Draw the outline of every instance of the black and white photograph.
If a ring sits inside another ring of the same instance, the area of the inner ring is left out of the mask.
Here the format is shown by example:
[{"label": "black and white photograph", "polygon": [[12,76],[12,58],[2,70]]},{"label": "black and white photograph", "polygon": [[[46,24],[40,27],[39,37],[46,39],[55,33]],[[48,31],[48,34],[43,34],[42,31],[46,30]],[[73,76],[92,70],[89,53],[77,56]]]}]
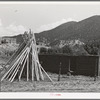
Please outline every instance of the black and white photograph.
[{"label": "black and white photograph", "polygon": [[78,2],[80,1],[74,2],[75,1],[69,2],[38,2],[35,1],[31,2],[0,2],[0,80],[1,78],[0,85],[0,92],[4,93],[15,92],[47,93],[51,93],[50,96],[59,96],[63,95],[60,93],[100,93],[100,35],[100,2]]}]

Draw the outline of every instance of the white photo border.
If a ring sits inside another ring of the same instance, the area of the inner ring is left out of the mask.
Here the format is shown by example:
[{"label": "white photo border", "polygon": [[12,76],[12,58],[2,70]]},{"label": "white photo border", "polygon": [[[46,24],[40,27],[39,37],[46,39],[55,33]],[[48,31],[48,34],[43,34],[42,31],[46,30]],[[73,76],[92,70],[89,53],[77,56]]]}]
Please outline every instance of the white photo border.
[{"label": "white photo border", "polygon": [[[100,99],[100,93],[69,93],[65,92],[67,93],[63,92],[65,93],[57,92],[58,93],[52,92],[46,92],[48,93],[44,92],[40,93],[35,92],[37,93],[33,92],[0,92],[0,99]],[[33,4],[37,3],[35,4],[40,3],[40,4],[44,3],[47,4],[45,3],[55,4],[53,3],[59,4],[59,3],[61,4],[70,3],[68,4],[73,3],[77,3],[82,4],[80,3],[89,4],[91,3],[92,4],[96,3],[94,4],[100,5],[100,1],[80,1],[82,2],[78,1],[57,1],[59,2],[55,1],[37,1],[39,2],[35,1],[9,1],[11,2],[7,1],[0,1],[0,4],[30,4],[35,3]],[[59,94],[61,95],[58,95]]]}]

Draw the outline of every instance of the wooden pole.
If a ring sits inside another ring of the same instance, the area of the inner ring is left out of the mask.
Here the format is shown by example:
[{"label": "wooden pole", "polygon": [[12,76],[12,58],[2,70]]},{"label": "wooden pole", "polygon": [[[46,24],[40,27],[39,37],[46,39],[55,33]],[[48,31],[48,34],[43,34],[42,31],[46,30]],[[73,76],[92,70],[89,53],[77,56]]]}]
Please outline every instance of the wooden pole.
[{"label": "wooden pole", "polygon": [[70,59],[69,57],[69,61],[68,70],[67,75],[70,76],[71,75],[70,64]]},{"label": "wooden pole", "polygon": [[61,63],[60,61],[59,70],[58,81],[60,81],[61,69]]},{"label": "wooden pole", "polygon": [[[36,63],[39,64],[38,53],[37,53],[37,48],[36,48],[36,40],[35,40],[35,37],[33,33],[33,37],[30,40],[29,42],[31,42],[32,41],[33,42],[34,41],[34,43],[32,43],[33,45],[32,47],[34,47],[34,49],[33,50],[36,50],[34,51],[34,55],[32,53],[29,52],[31,55],[34,56],[32,57],[32,60],[35,60]],[[50,80],[53,83],[52,79],[49,76],[42,67],[41,65],[39,66],[41,70],[41,68]],[[33,59],[33,57],[34,57],[35,59]],[[35,64],[35,66],[37,65]],[[35,57],[34,57],[35,56]],[[37,72],[37,71],[36,72]],[[37,76],[37,75],[36,75]]]},{"label": "wooden pole", "polygon": [[[39,62],[37,63],[36,64],[37,68],[36,66],[36,76],[38,81],[39,79],[39,73],[40,71],[41,79],[44,80],[44,79],[43,75],[41,71]],[[34,55],[35,53],[35,60],[38,61],[39,61],[38,56],[37,50],[35,37],[34,33],[33,32],[33,37],[34,43],[33,44],[35,52]],[[32,40],[32,42],[33,42],[33,41]]]},{"label": "wooden pole", "polygon": [[29,79],[29,57],[28,55],[27,62],[27,82]]},{"label": "wooden pole", "polygon": [[[47,73],[45,71],[41,65],[40,66],[40,67],[46,75],[50,80],[53,84],[53,82],[52,80]],[[39,61],[40,60],[36,60],[38,64],[40,64]],[[32,52],[31,55],[33,55]],[[35,57],[34,56],[34,58],[35,58]],[[33,60],[34,60],[34,59],[33,58]]]},{"label": "wooden pole", "polygon": [[95,70],[94,81],[96,81],[97,77],[97,73],[98,65],[98,61],[96,57],[96,59]]},{"label": "wooden pole", "polygon": [[[19,60],[18,58],[15,62],[10,68],[3,76],[1,79],[2,82],[3,80],[13,68],[15,65],[16,67],[16,65],[20,59],[21,57],[20,55]],[[23,55],[26,51],[26,50],[21,54]]]},{"label": "wooden pole", "polygon": [[100,57],[98,57],[98,77],[100,77]]},{"label": "wooden pole", "polygon": [[[29,53],[31,48],[31,44],[30,47],[28,47],[26,48],[27,52],[25,60],[20,73],[19,77],[19,81],[20,81],[23,70],[27,59],[30,60],[28,59],[29,57]],[[29,72],[28,74],[29,69],[27,69],[27,79],[28,81],[29,74]],[[29,64],[29,60],[27,63]],[[28,65],[27,67],[29,67]]]},{"label": "wooden pole", "polygon": [[[27,64],[27,82],[29,79],[29,55],[28,53]],[[32,44],[30,44],[30,48],[29,52],[30,52],[32,47],[31,48]]]},{"label": "wooden pole", "polygon": [[7,70],[6,66],[11,62],[9,61],[15,60],[13,58],[18,50],[22,45],[23,45],[24,41],[20,46],[11,57],[3,67]]},{"label": "wooden pole", "polygon": [[[32,43],[32,61],[34,57],[35,67],[34,65],[35,68],[36,80],[39,81],[39,75],[37,62],[38,58],[37,60],[37,54],[36,53],[37,51],[35,49],[35,45],[33,44],[33,40]],[[34,55],[33,56],[33,54],[34,54]]]},{"label": "wooden pole", "polygon": [[[32,61],[32,81],[34,81],[34,66],[36,65],[33,64],[33,59]],[[34,58],[33,55],[34,51],[33,53],[33,43],[32,46],[32,59]],[[32,40],[32,42],[33,42],[33,41]]]},{"label": "wooden pole", "polygon": [[22,49],[23,49],[25,45],[24,41],[18,48],[8,61],[8,64],[11,64],[16,58],[19,54]]},{"label": "wooden pole", "polygon": [[34,65],[32,60],[32,81],[34,81]]},{"label": "wooden pole", "polygon": [[[21,54],[19,54],[16,58],[10,65],[10,67],[9,67],[7,72],[6,72],[8,75],[9,71],[12,71],[9,69],[13,69],[11,67],[15,65],[19,60],[21,56],[22,55],[26,52],[27,48],[26,50],[22,50]],[[6,75],[5,73],[4,76],[2,77],[2,81]]]},{"label": "wooden pole", "polygon": [[[21,62],[22,63],[23,62],[26,55],[22,55],[24,56],[20,56],[22,57],[20,58],[18,63],[16,64],[18,64],[15,69],[12,75],[9,80],[10,81],[12,82],[14,79],[17,73],[19,68],[21,67],[19,66]],[[26,54],[27,54],[27,53],[26,52]]]},{"label": "wooden pole", "polygon": [[[17,59],[21,56],[19,55],[23,55],[22,54],[30,44],[31,41],[32,43],[32,39],[31,38],[27,44],[25,43],[26,44],[24,48],[18,55],[15,59],[10,65],[10,66],[14,64],[16,60]],[[22,48],[22,47],[21,46],[21,48]]]},{"label": "wooden pole", "polygon": [[[24,62],[26,58],[28,53],[27,51],[23,58],[21,62],[21,66],[23,64],[23,60]],[[20,70],[18,77],[19,79],[20,72],[21,72]],[[20,82],[20,79],[19,80]]]},{"label": "wooden pole", "polygon": [[42,65],[38,64],[39,70],[39,72],[41,80],[45,80],[44,79],[40,66]]},{"label": "wooden pole", "polygon": [[18,64],[14,71],[9,79],[10,82],[11,80],[15,74],[19,66],[18,65],[20,64],[16,63]]},{"label": "wooden pole", "polygon": [[53,81],[52,80],[43,68],[44,67],[40,66],[43,71],[50,80],[53,84]]},{"label": "wooden pole", "polygon": [[[33,56],[36,56],[34,57],[35,59],[34,63],[35,62],[34,68],[33,69],[33,65],[32,68],[32,81],[33,79],[33,71],[34,69],[35,68],[36,79],[39,80],[39,77],[37,64],[36,59],[37,61],[37,54],[36,41],[34,35],[34,33],[32,39],[31,37],[32,43],[32,53],[34,52],[34,55],[32,54],[32,58],[33,60]],[[34,40],[34,44],[33,42]],[[30,32],[31,34],[31,31]]]},{"label": "wooden pole", "polygon": [[14,75],[11,80],[11,82],[12,82],[17,74],[20,67],[20,62],[21,64],[24,60],[27,54],[25,55],[23,55],[25,56],[21,58],[17,66],[19,67],[16,67],[17,69],[14,74]]},{"label": "wooden pole", "polygon": [[24,63],[21,70],[19,77],[19,82],[21,80],[21,76],[24,68],[25,66],[26,60],[28,59],[25,59]]},{"label": "wooden pole", "polygon": [[[37,66],[37,60],[35,59],[35,74],[36,74],[36,80],[39,81],[38,66]],[[35,58],[35,57],[34,57]]]},{"label": "wooden pole", "polygon": [[20,81],[23,70],[25,66],[25,64],[29,55],[30,50],[28,49],[27,57],[26,57],[23,65],[19,76],[19,81]]},{"label": "wooden pole", "polygon": [[37,81],[39,81],[39,77],[38,68],[37,62],[35,60],[35,69],[36,77]]},{"label": "wooden pole", "polygon": [[[17,63],[17,61],[6,73],[2,76],[1,80],[2,82],[7,75],[9,76],[10,74],[14,69]],[[11,72],[10,73],[10,71],[11,71]]]},{"label": "wooden pole", "polygon": [[12,68],[8,74],[7,74],[5,78],[8,79],[11,74],[13,71],[17,64],[16,62],[16,65],[12,67]]},{"label": "wooden pole", "polygon": [[11,82],[12,82],[17,74],[20,67],[19,64],[18,66],[13,77],[12,76]]},{"label": "wooden pole", "polygon": [[[38,60],[36,60],[34,56],[33,56],[32,60],[37,62],[37,66],[40,74],[41,80],[45,80],[44,79],[40,66],[41,66]],[[34,68],[35,70],[35,66],[34,64]],[[31,54],[32,56],[32,53]],[[35,62],[34,63],[35,65]]]}]

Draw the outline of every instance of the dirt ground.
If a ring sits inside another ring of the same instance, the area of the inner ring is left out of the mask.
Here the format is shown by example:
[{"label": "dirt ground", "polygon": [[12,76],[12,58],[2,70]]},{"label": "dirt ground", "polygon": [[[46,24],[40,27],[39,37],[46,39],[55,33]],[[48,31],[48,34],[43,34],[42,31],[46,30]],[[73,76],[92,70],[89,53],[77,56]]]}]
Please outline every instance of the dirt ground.
[{"label": "dirt ground", "polygon": [[95,82],[93,77],[79,76],[71,76],[61,75],[61,78],[59,82],[58,81],[58,76],[59,75],[55,74],[48,73],[50,77],[51,77],[54,82],[53,84],[46,78],[45,77],[45,81],[40,81],[36,82],[38,81],[33,82],[29,81],[30,82],[25,81],[24,79],[19,82],[16,80],[12,83],[11,83],[7,81],[5,81],[1,82],[1,91],[4,92],[100,92],[100,78],[98,78]]},{"label": "dirt ground", "polygon": [[[96,79],[98,80],[94,81],[94,77],[80,76],[73,76],[61,75],[60,81],[58,81],[58,74],[50,73],[48,71],[48,75],[52,78],[53,82],[53,83],[44,75],[45,76],[45,80],[43,81],[32,81],[34,82],[30,81],[28,82],[24,79],[23,78],[20,82],[16,80],[14,82],[10,83],[9,81],[5,80],[2,82],[1,83],[1,92],[100,92],[100,77]],[[4,63],[8,60],[4,58],[0,58],[0,63]]]}]

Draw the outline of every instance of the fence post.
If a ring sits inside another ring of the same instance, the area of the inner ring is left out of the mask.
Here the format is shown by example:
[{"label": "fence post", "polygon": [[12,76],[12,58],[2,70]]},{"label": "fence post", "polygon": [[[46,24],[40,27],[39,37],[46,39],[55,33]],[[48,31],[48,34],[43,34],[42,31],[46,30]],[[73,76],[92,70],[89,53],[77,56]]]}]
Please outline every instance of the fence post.
[{"label": "fence post", "polygon": [[94,81],[96,81],[97,77],[97,71],[98,67],[97,69],[98,65],[98,61],[96,57],[96,59],[95,70]]},{"label": "fence post", "polygon": [[58,81],[60,81],[61,69],[61,63],[60,61],[59,70]]},{"label": "fence post", "polygon": [[67,75],[70,76],[72,71],[70,69],[70,57],[68,63]]}]

